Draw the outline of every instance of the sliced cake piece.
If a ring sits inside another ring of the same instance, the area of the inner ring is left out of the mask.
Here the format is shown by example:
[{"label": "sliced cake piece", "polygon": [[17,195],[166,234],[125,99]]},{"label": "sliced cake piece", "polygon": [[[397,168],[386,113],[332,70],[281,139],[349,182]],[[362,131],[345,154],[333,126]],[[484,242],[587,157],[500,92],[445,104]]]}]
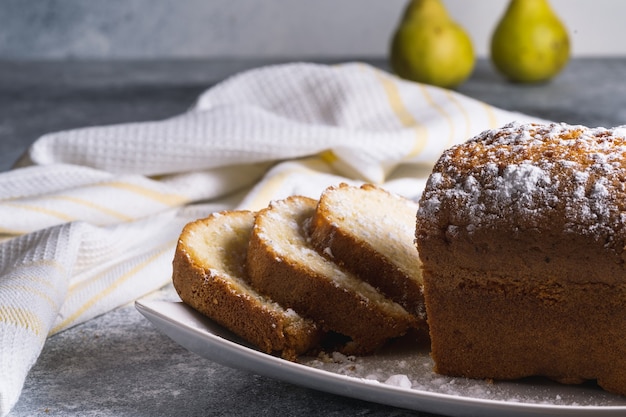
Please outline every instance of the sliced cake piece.
[{"label": "sliced cake piece", "polygon": [[366,184],[359,187],[344,184],[330,187],[323,192],[311,222],[311,241],[313,246],[326,257],[343,266],[363,279],[418,317],[422,325],[426,328],[421,265],[414,243],[415,220],[418,207],[417,203],[370,184]]},{"label": "sliced cake piece", "polygon": [[348,336],[353,340],[346,345],[344,351],[355,353],[370,353],[390,339],[405,334],[411,327],[416,325],[416,318],[399,305],[386,297],[369,284],[320,255],[309,243],[308,229],[310,220],[316,209],[317,201],[306,197],[294,196],[275,202],[258,213],[249,245],[247,264],[249,277],[255,288],[302,315],[311,318],[328,330]]},{"label": "sliced cake piece", "polygon": [[317,346],[322,332],[314,322],[301,317],[291,309],[285,308],[267,297],[260,294],[248,283],[245,273],[245,266],[248,244],[254,222],[254,213],[247,211],[230,211],[213,214],[206,218],[189,223],[183,230],[178,242],[173,263],[173,284],[183,302],[209,317],[267,353],[277,353],[288,359],[294,360],[298,354],[304,353]]}]

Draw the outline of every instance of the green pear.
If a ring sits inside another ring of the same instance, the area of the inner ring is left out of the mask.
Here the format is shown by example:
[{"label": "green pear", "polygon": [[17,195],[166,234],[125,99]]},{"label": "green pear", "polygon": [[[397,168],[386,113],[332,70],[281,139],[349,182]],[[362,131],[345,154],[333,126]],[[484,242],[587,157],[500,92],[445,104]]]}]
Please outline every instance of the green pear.
[{"label": "green pear", "polygon": [[410,0],[405,10],[401,20],[391,40],[389,61],[392,69],[398,76],[410,80],[453,89],[467,79],[473,70],[475,62],[475,57],[471,39],[461,26],[452,20],[441,0]]},{"label": "green pear", "polygon": [[491,59],[497,69],[512,82],[526,83],[543,82],[552,78],[562,70],[568,62],[570,54],[570,45],[569,38],[566,28],[551,8],[547,0],[511,0],[504,15],[498,24],[492,36],[491,47]]}]

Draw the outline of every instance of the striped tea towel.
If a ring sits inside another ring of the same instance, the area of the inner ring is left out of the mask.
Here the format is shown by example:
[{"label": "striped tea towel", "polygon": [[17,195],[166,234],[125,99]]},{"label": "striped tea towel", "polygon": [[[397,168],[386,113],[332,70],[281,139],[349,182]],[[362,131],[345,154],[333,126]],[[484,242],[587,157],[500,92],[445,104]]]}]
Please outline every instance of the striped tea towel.
[{"label": "striped tea towel", "polygon": [[216,210],[231,208],[259,209],[272,200],[296,193],[316,197],[326,186],[344,181],[351,183],[373,182],[410,198],[417,198],[432,165],[444,149],[488,128],[498,127],[512,120],[529,121],[531,117],[504,111],[448,90],[404,81],[366,64],[354,63],[332,66],[296,63],[265,67],[238,74],[203,93],[190,111],[166,120],[86,128],[48,134],[37,140],[15,170],[0,174],[0,334],[0,415],[6,415],[19,397],[25,377],[36,360],[47,337],[154,291],[170,281],[173,254],[178,234],[185,223]]}]

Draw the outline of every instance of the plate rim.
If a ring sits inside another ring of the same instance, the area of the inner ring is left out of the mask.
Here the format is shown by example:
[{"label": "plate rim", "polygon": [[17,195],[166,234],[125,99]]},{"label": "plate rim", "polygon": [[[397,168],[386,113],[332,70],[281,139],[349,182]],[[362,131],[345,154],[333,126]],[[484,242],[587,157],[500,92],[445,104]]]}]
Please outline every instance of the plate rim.
[{"label": "plate rim", "polygon": [[[135,300],[135,308],[160,331],[182,346],[200,356],[229,367],[236,368],[308,388],[362,400],[411,410],[458,416],[468,415],[475,411],[506,412],[511,416],[544,415],[580,415],[591,416],[600,413],[604,416],[611,415],[625,415],[626,406],[616,405],[601,406],[593,405],[564,405],[518,402],[480,398],[449,394],[413,388],[405,388],[316,368],[299,363],[286,360],[226,338],[212,332],[205,326],[200,326],[185,322],[164,312],[168,308],[184,309],[185,313],[196,317],[199,325],[204,321],[212,322],[210,318],[202,315],[181,301],[141,300]],[[245,358],[244,363],[225,360],[218,355],[208,355],[198,352],[172,333],[186,333],[199,340],[210,343],[218,348],[235,354],[237,358]],[[390,394],[390,401],[374,400],[365,393]],[[440,405],[450,406],[454,409],[461,407],[468,407],[468,413],[447,412]],[[313,381],[295,381],[294,377],[303,374],[315,377]],[[279,369],[283,371],[272,375],[262,370],[267,367]],[[330,380],[334,384],[318,386],[317,382],[326,382]],[[261,369],[247,365],[248,362],[262,365]],[[349,386],[337,387],[339,383]],[[429,406],[439,405],[436,409]],[[347,388],[356,388],[356,392],[352,390]],[[411,405],[411,399],[416,403]]]}]

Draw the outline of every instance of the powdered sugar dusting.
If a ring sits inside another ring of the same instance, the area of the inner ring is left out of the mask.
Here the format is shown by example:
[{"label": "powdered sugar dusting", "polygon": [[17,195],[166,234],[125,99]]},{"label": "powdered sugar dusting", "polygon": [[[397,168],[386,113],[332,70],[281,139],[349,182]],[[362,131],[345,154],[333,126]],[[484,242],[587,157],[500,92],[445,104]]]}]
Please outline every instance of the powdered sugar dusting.
[{"label": "powdered sugar dusting", "polygon": [[430,177],[420,203],[418,220],[426,223],[443,211],[450,213],[448,223],[458,227],[465,227],[469,231],[486,224],[494,225],[504,220],[521,228],[536,228],[546,225],[555,226],[555,219],[567,219],[560,225],[564,233],[573,233],[591,236],[616,247],[622,245],[624,238],[619,234],[623,232],[622,212],[626,210],[626,141],[624,128],[609,129],[555,124],[541,125],[512,123],[500,129],[487,131],[463,144],[452,148],[443,154]]},{"label": "powdered sugar dusting", "polygon": [[625,405],[626,401],[624,397],[606,392],[594,385],[564,385],[541,378],[532,378],[516,381],[498,381],[448,377],[433,372],[433,363],[427,347],[417,347],[410,344],[408,340],[401,340],[387,347],[377,354],[365,356],[348,356],[340,353],[322,354],[316,357],[301,357],[298,361],[305,365],[357,379],[361,382],[400,389],[442,394],[458,397],[463,397],[511,403],[540,404],[575,407]]},{"label": "powdered sugar dusting", "polygon": [[537,192],[537,188],[550,184],[551,180],[547,172],[532,164],[528,163],[515,164],[505,167],[501,176],[497,178],[497,185],[496,192],[499,193],[498,198],[507,202],[509,202],[516,198],[526,198]]}]

